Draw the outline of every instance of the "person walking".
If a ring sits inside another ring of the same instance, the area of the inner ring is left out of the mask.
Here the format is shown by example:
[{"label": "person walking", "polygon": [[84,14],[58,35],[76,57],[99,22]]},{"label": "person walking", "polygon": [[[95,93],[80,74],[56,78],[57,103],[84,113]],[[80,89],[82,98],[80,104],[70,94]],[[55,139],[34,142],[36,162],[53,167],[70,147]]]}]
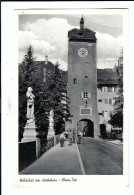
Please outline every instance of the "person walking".
[{"label": "person walking", "polygon": [[64,145],[65,137],[63,131],[60,136],[60,147],[63,147]]},{"label": "person walking", "polygon": [[73,143],[75,143],[75,129],[73,129]]},{"label": "person walking", "polygon": [[78,130],[78,144],[81,144],[82,133],[81,130]]},{"label": "person walking", "polygon": [[70,147],[72,144],[72,130],[70,129],[68,134],[69,142]]}]

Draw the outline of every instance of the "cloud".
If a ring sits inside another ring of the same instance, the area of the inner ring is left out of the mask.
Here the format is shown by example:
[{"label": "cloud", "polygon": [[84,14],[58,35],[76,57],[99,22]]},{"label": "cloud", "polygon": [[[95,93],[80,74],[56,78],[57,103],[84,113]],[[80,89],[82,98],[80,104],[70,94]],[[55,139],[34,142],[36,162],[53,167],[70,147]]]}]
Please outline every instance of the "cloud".
[{"label": "cloud", "polygon": [[122,43],[123,38],[122,36],[114,37],[108,34],[104,34],[97,32],[96,31],[97,43],[97,48],[98,58],[100,59],[113,58],[115,59],[119,57],[121,53]]},{"label": "cloud", "polygon": [[[45,19],[39,19],[33,22],[28,22],[24,24],[23,25],[23,29],[19,33],[19,47],[20,55],[19,57],[20,61],[21,61],[26,52],[26,51],[30,44],[33,46],[35,55],[37,58],[37,60],[44,60],[46,53],[52,62],[56,62],[58,60],[61,65],[61,68],[66,69],[67,69],[67,65],[68,45],[68,31],[74,28],[79,28],[78,26],[74,26],[69,24],[67,20],[68,19],[58,18],[52,18],[47,20]],[[115,59],[119,57],[121,51],[122,43],[122,38],[121,36],[117,37],[114,37],[108,34],[104,34],[99,32],[96,33],[97,41],[97,50],[98,62],[101,58],[105,61],[110,58],[114,60]]]}]

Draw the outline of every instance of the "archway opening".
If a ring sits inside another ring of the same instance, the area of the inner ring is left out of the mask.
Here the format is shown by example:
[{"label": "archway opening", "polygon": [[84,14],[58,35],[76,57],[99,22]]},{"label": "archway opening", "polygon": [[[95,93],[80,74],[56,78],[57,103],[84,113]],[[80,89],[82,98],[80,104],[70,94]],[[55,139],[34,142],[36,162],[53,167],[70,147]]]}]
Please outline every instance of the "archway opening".
[{"label": "archway opening", "polygon": [[83,119],[79,121],[78,120],[77,127],[77,131],[79,131],[80,130],[83,134],[84,137],[94,137],[94,124],[91,120],[87,119]]}]

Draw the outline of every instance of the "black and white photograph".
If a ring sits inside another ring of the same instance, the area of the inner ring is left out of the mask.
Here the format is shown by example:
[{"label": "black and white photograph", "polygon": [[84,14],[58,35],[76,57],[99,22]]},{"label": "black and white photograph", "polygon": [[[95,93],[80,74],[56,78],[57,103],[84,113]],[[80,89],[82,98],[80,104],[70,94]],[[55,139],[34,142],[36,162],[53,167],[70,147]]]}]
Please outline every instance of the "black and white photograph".
[{"label": "black and white photograph", "polygon": [[114,10],[114,14],[110,13],[110,10],[96,14],[92,13],[90,9],[86,10],[82,9],[75,13],[60,12],[48,10],[41,14],[34,13],[34,11],[29,13],[22,11],[18,16],[18,95],[18,110],[19,114],[18,121],[18,171],[19,175],[123,175],[123,163],[124,123],[123,119],[124,97],[123,74],[124,59],[123,34],[123,16],[121,10]]}]

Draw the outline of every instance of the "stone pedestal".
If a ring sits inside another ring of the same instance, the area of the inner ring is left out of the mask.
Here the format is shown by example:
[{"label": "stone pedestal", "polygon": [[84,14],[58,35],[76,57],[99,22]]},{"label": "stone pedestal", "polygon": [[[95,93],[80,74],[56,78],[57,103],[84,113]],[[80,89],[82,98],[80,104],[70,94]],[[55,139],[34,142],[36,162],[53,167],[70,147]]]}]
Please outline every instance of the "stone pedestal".
[{"label": "stone pedestal", "polygon": [[36,155],[37,159],[39,157],[40,149],[40,142],[39,138],[36,137],[37,135],[36,129],[35,122],[33,119],[29,119],[31,120],[28,120],[26,126],[24,128],[23,138],[22,138],[21,142],[23,142],[36,141]]},{"label": "stone pedestal", "polygon": [[55,135],[54,128],[54,123],[53,119],[50,118],[49,120],[49,124],[48,137],[54,136]]}]

